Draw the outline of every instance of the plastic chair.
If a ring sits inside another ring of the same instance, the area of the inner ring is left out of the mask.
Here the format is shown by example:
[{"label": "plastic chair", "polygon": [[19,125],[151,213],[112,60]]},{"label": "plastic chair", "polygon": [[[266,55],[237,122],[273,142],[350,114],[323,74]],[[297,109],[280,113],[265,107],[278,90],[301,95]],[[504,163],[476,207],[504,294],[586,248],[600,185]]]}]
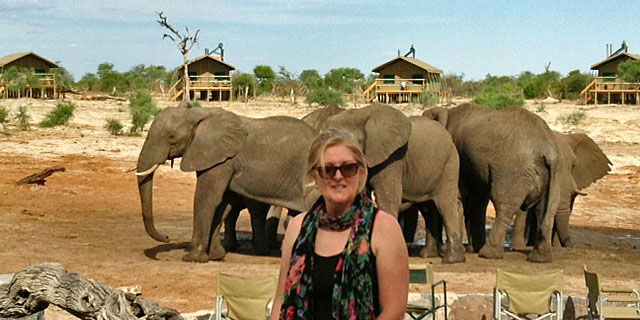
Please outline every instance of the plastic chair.
[{"label": "plastic chair", "polygon": [[[444,309],[444,319],[448,319],[447,310],[447,296],[446,281],[442,280],[434,283],[434,272],[431,264],[417,264],[415,265],[410,265],[410,283],[421,284],[426,284],[431,286],[431,298],[430,305],[408,303],[406,310],[406,313],[413,319],[423,319],[428,316],[432,316],[433,319],[436,319],[437,309]],[[435,292],[436,287],[442,285],[444,297],[444,301],[441,305],[436,303]]]},{"label": "plastic chair", "polygon": [[[534,273],[510,272],[498,269],[496,275],[496,286],[494,292],[494,319],[500,319],[504,315],[514,319],[531,319],[523,316],[534,314],[539,316],[535,320],[554,318],[560,320],[562,319],[563,304],[563,297],[562,293],[564,282],[563,271],[557,271]],[[555,297],[556,311],[552,310],[553,297]]]},{"label": "plastic chair", "polygon": [[[598,274],[593,272],[588,271],[586,266],[583,266],[586,286],[587,286],[588,316],[590,320],[597,319],[601,320],[606,319],[640,319],[640,295],[637,290],[622,288],[605,288],[601,287]],[[614,303],[621,304],[625,304],[628,306],[614,306]]]},{"label": "plastic chair", "polygon": [[[275,295],[277,287],[277,277],[272,276],[268,276],[260,278],[248,278],[222,273],[217,274],[217,293],[215,319],[218,320],[225,319],[248,320],[262,320],[268,318],[270,312],[269,305]],[[226,303],[226,308],[227,312],[223,315],[223,302]],[[212,315],[209,320],[214,316]]]}]

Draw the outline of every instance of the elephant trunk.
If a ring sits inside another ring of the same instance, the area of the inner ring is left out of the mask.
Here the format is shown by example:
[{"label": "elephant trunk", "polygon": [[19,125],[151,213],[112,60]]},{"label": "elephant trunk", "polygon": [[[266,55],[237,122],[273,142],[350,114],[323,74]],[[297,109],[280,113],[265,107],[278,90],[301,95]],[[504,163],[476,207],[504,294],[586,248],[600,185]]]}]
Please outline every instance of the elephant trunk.
[{"label": "elephant trunk", "polygon": [[570,205],[561,205],[558,209],[557,213],[555,217],[555,224],[554,228],[557,233],[558,238],[562,247],[571,247],[570,217],[572,211],[573,196]]},{"label": "elephant trunk", "polygon": [[149,236],[157,241],[162,242],[169,242],[168,236],[162,234],[157,231],[154,225],[153,218],[153,179],[154,173],[144,176],[138,176],[138,185],[141,202],[143,219],[144,224],[146,232]]}]

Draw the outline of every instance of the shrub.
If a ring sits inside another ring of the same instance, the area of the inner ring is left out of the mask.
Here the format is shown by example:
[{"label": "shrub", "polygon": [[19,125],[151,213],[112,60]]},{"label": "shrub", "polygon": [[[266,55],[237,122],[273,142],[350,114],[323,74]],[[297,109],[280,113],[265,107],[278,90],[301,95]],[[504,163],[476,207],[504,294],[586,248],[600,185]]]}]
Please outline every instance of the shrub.
[{"label": "shrub", "polygon": [[536,108],[535,112],[538,113],[546,113],[546,106],[545,104],[541,102],[541,104],[540,102]]},{"label": "shrub", "polygon": [[115,119],[107,119],[104,128],[108,131],[109,131],[111,135],[118,135],[122,134],[123,125],[122,124],[119,120]]},{"label": "shrub", "polygon": [[18,127],[20,131],[25,131],[30,129],[30,125],[29,122],[32,118],[28,115],[27,108],[25,105],[19,107],[18,111],[15,115],[14,118],[17,122]]},{"label": "shrub", "polygon": [[232,79],[232,86],[233,94],[240,98],[244,98],[245,88],[249,87],[249,91],[247,94],[247,98],[254,93],[256,82],[252,75],[244,73],[234,76]]},{"label": "shrub", "polygon": [[631,82],[635,83],[640,82],[640,60],[626,60],[628,61],[621,62],[618,66],[618,71],[622,79],[627,82]]},{"label": "shrub", "polygon": [[514,95],[506,91],[501,91],[493,89],[485,89],[477,96],[471,101],[474,103],[484,105],[490,108],[498,110],[503,109],[509,107],[523,107],[525,103],[522,96]]},{"label": "shrub", "polygon": [[307,104],[311,105],[312,103],[316,103],[321,106],[325,106],[331,104],[336,104],[342,106],[344,105],[344,101],[343,101],[341,93],[325,88],[316,88],[311,90],[307,93],[306,98]]},{"label": "shrub", "polygon": [[45,116],[45,119],[38,125],[41,127],[51,127],[63,125],[67,125],[71,117],[73,117],[73,113],[76,107],[74,103],[68,102],[70,103],[61,103],[57,104],[55,108]]},{"label": "shrub", "polygon": [[578,69],[570,72],[562,81],[564,84],[565,97],[568,99],[578,99],[582,90],[594,79],[590,74],[581,73]]},{"label": "shrub", "polygon": [[439,101],[439,97],[437,93],[433,92],[426,91],[421,94],[419,98],[420,104],[422,104],[424,108],[431,108],[437,106],[437,105]]},{"label": "shrub", "polygon": [[3,132],[6,128],[6,125],[9,121],[9,113],[5,106],[0,106],[0,125],[2,126]]},{"label": "shrub", "polygon": [[582,111],[576,111],[569,114],[563,114],[559,116],[556,120],[558,122],[562,125],[564,129],[567,129],[572,126],[577,126],[581,122],[587,118],[586,113]]},{"label": "shrub", "polygon": [[157,115],[160,111],[160,109],[156,107],[149,92],[143,91],[137,91],[135,95],[129,98],[129,103],[130,113],[132,117],[132,125],[131,132],[134,133],[142,130],[151,117]]}]

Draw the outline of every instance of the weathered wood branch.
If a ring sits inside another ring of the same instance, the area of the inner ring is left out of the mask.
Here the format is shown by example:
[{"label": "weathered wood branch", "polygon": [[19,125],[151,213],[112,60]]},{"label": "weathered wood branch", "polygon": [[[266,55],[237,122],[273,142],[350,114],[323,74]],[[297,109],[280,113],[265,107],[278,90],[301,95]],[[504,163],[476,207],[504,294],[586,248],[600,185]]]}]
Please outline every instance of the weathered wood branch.
[{"label": "weathered wood branch", "polygon": [[17,182],[18,185],[33,184],[44,185],[46,181],[45,179],[54,173],[59,171],[64,172],[66,168],[59,166],[51,167],[43,170],[39,172],[26,177],[22,179]]},{"label": "weathered wood branch", "polygon": [[132,294],[114,289],[90,279],[83,279],[79,275],[67,271],[58,263],[44,263],[38,265],[34,265],[16,273],[9,285],[0,285],[0,317],[15,318],[27,316],[46,309],[49,304],[53,304],[75,316],[81,319],[114,320],[121,319],[125,320],[146,319],[162,320],[160,319],[175,320],[183,319],[177,311],[160,306],[155,303],[141,299]]}]

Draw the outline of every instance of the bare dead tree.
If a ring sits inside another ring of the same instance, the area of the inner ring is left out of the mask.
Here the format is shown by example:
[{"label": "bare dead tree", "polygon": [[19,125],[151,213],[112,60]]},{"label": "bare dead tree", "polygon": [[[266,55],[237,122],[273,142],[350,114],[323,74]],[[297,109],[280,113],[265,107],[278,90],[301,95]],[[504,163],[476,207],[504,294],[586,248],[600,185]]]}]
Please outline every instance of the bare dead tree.
[{"label": "bare dead tree", "polygon": [[168,38],[172,40],[177,46],[183,57],[183,71],[184,69],[183,78],[184,86],[183,101],[190,101],[189,87],[188,64],[188,53],[198,41],[199,29],[192,35],[188,27],[185,27],[186,31],[186,34],[181,34],[171,25],[167,22],[167,18],[163,16],[163,12],[156,12],[159,16],[159,20],[156,21],[163,27],[169,30],[171,34],[166,33],[163,35],[163,39]]}]

